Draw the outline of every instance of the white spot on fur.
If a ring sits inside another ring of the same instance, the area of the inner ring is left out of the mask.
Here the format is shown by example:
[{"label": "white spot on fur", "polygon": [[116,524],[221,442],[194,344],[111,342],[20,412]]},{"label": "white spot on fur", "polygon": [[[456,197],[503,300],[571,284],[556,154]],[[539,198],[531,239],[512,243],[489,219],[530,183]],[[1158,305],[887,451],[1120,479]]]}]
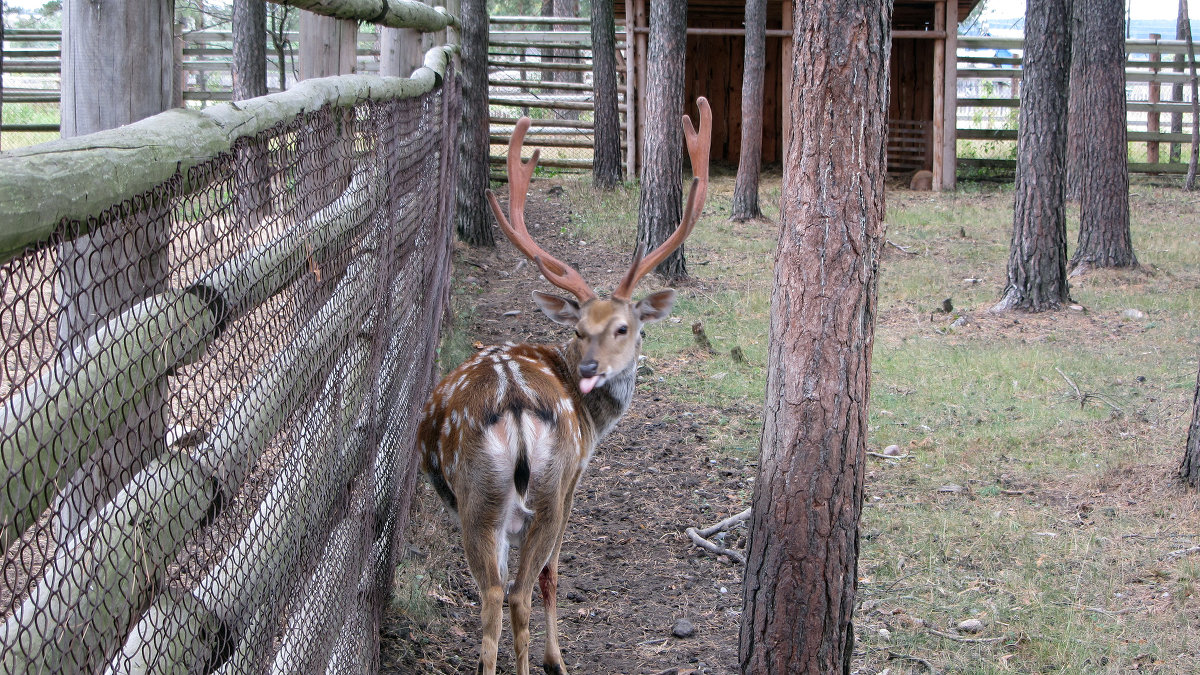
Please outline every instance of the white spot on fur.
[{"label": "white spot on fur", "polygon": [[493,365],[493,367],[497,375],[498,381],[495,397],[496,401],[502,401],[506,393],[508,384],[508,378],[503,367],[497,359]]}]

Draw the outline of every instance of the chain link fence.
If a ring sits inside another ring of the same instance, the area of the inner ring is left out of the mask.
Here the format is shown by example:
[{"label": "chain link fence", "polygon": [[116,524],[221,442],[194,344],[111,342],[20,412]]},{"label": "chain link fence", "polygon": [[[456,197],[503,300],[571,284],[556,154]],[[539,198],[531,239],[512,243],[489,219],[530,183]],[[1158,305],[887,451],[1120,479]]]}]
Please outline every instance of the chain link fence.
[{"label": "chain link fence", "polygon": [[[396,85],[371,76],[350,76],[202,113],[169,112],[123,129],[22,151],[0,161],[6,195],[0,202],[0,330],[3,334],[0,424],[0,615],[0,673],[370,673],[378,670],[378,627],[416,478],[412,437],[431,379],[439,326],[448,289],[459,104],[447,50],[436,49],[435,63]],[[63,219],[42,235],[36,226],[46,215],[101,199],[90,186],[134,184],[146,164],[184,167],[147,190],[137,189],[97,215]],[[297,111],[256,132],[246,120],[288,107]],[[203,157],[212,128],[217,135],[248,134]]]}]

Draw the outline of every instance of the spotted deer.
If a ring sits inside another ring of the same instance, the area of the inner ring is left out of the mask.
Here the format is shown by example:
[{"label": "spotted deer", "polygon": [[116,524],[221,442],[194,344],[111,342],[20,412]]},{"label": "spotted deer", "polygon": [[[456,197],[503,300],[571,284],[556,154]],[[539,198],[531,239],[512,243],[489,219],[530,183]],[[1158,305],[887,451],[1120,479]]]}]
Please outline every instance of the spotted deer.
[{"label": "spotted deer", "polygon": [[700,215],[707,191],[712,113],[705,98],[699,98],[700,132],[685,114],[683,124],[694,175],[683,216],[675,232],[648,256],[641,245],[630,268],[609,299],[600,299],[575,270],[542,250],[526,230],[524,215],[526,193],[539,155],[536,149],[527,163],[521,160],[521,148],[531,120],[523,117],[516,126],[508,147],[509,221],[491,190],[486,195],[504,234],[535,263],[548,282],[574,295],[578,301],[536,291],[533,300],[550,320],[574,328],[574,338],[558,346],[526,344],[486,347],[439,382],[427,404],[418,431],[423,470],[449,509],[458,516],[467,563],[480,590],[483,636],[477,673],[495,674],[510,543],[521,545],[519,568],[508,592],[517,674],[528,675],[529,621],[534,578],[539,582],[547,624],[543,669],[550,674],[566,674],[558,643],[556,597],[559,553],[576,486],[596,447],[628,409],[633,396],[643,325],[666,319],[676,296],[669,288],[633,303],[632,294],[639,281],[686,240]]}]

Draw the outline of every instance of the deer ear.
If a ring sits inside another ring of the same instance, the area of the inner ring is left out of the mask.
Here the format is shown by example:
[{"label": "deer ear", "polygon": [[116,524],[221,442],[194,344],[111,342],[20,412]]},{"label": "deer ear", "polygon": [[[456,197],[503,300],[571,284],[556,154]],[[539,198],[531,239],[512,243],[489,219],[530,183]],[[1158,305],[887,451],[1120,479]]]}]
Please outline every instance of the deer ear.
[{"label": "deer ear", "polygon": [[580,319],[580,306],[573,300],[546,293],[535,291],[532,295],[534,301],[545,315],[556,323],[573,327]]},{"label": "deer ear", "polygon": [[634,310],[636,316],[644,323],[652,323],[664,320],[671,312],[676,296],[675,290],[668,289],[651,294],[644,298],[635,305]]}]

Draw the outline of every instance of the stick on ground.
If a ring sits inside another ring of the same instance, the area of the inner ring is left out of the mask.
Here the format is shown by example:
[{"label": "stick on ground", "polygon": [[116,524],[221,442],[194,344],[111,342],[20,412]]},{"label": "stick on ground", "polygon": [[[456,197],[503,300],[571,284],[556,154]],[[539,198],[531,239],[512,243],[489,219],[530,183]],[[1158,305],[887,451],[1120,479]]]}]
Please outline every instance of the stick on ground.
[{"label": "stick on ground", "polygon": [[752,510],[748,508],[742,512],[730,517],[702,530],[698,530],[694,527],[687,528],[685,532],[693,542],[697,546],[718,555],[724,555],[741,566],[745,564],[745,558],[737,551],[724,548],[712,542],[707,538],[721,531],[727,530],[738,523],[748,519]]}]

